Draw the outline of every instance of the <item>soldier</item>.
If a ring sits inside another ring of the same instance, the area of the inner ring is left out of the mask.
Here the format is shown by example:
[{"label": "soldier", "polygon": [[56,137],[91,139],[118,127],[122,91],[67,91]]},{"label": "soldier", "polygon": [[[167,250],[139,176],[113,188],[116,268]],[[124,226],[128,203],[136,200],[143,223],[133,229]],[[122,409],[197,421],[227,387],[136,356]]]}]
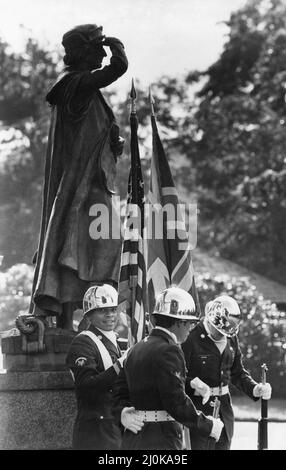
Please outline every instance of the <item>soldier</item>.
[{"label": "soldier", "polygon": [[[91,449],[106,450],[119,449],[121,441],[121,430],[113,418],[111,407],[112,391],[114,382],[122,366],[125,355],[121,355],[114,330],[117,320],[118,293],[111,285],[91,286],[84,295],[83,304],[84,322],[87,328],[81,331],[73,340],[66,361],[70,369],[75,382],[75,390],[78,410],[73,433],[73,449]],[[134,433],[141,428],[136,423],[140,422],[139,418],[133,419],[132,413],[129,413],[129,419]]]},{"label": "soldier", "polygon": [[[185,362],[180,345],[186,338],[190,330],[198,321],[192,296],[180,288],[172,287],[165,290],[158,296],[153,314],[153,319],[155,326],[148,337],[135,345],[128,354],[124,366],[119,375],[114,387],[114,401],[116,414],[125,428],[122,444],[122,449],[129,450],[139,449],[146,450],[151,449],[160,450],[181,450],[183,446],[182,431],[182,424],[192,427],[206,437],[211,436],[218,440],[223,425],[221,421],[197,411],[192,402],[185,393]],[[143,418],[145,425],[136,435],[132,430],[129,423],[130,419],[129,408],[135,407],[138,417]]]},{"label": "soldier", "polygon": [[[220,439],[215,445],[215,450],[226,450],[230,449],[234,423],[234,417],[229,390],[230,382],[255,401],[260,397],[267,400],[271,397],[271,384],[257,384],[243,365],[242,356],[237,335],[241,319],[241,313],[236,300],[229,296],[223,294],[207,304],[205,310],[205,316],[191,332],[188,338],[182,347],[185,356],[187,369],[186,392],[193,401],[197,408],[207,414],[212,412],[212,401],[215,396],[219,396],[220,404],[220,417],[224,424]],[[190,430],[191,449],[208,449],[209,441],[200,433]]]}]

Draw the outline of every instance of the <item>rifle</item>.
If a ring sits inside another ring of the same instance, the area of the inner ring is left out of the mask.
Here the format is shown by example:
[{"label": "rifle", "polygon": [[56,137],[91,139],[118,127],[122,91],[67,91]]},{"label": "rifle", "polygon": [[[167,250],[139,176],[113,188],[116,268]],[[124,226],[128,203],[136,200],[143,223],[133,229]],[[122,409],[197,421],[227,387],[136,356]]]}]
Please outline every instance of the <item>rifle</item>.
[{"label": "rifle", "polygon": [[[215,418],[218,418],[219,416],[220,404],[221,403],[217,396],[214,400],[214,401],[210,403],[213,408],[213,415],[211,415]],[[214,450],[215,448],[215,440],[213,437],[209,437],[208,440],[207,446],[207,450]]]},{"label": "rifle", "polygon": [[[258,421],[258,450],[267,450],[268,448],[268,401],[261,398],[261,417]],[[261,366],[262,370],[261,379],[262,384],[266,384],[266,372],[268,369],[265,363]]]}]

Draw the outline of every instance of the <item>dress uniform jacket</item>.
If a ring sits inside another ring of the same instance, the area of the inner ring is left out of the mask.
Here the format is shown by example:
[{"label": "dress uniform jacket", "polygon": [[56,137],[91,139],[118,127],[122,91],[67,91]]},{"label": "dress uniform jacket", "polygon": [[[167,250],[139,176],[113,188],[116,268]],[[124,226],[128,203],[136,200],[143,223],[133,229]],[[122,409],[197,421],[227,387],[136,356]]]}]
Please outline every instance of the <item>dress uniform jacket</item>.
[{"label": "dress uniform jacket", "polygon": [[[76,336],[72,342],[66,361],[74,377],[75,383],[75,390],[78,410],[75,422],[73,434],[73,448],[78,449],[97,449],[102,450],[119,449],[121,441],[121,429],[116,423],[112,411],[112,391],[114,382],[117,376],[116,368],[112,366],[105,371],[103,361],[97,346],[91,338],[83,334]],[[95,326],[91,326],[87,329],[97,335],[108,351],[114,364],[121,355],[120,350],[105,336]]]},{"label": "dress uniform jacket", "polygon": [[[186,341],[182,346],[185,357],[187,369],[186,391],[193,401],[197,409],[201,410],[208,415],[212,415],[211,399],[204,405],[202,405],[202,397],[194,395],[195,390],[190,387],[190,381],[197,377],[211,387],[218,387],[233,384],[254,400],[256,400],[253,396],[253,388],[257,383],[251,377],[249,373],[244,367],[242,361],[242,356],[237,336],[227,339],[227,344],[222,354],[209,336],[204,326],[202,320],[190,333]],[[230,394],[226,394],[219,397],[221,402],[220,409],[220,417],[225,426],[217,447],[229,448],[233,434],[234,417]],[[190,432],[192,449],[196,446],[196,442],[199,436]],[[201,446],[204,439],[202,439],[199,445]]]},{"label": "dress uniform jacket", "polygon": [[212,428],[212,421],[196,410],[192,402],[185,393],[185,377],[186,371],[184,357],[181,349],[167,332],[154,328],[148,337],[134,346],[130,351],[125,362],[124,367],[120,372],[114,387],[114,395],[116,414],[120,417],[121,412],[124,407],[133,406],[137,410],[163,410],[168,412],[176,421],[148,422],[144,423],[142,430],[135,434],[128,430],[124,432],[122,448],[126,450],[140,449],[144,450],[151,449],[155,450],[182,449],[182,427],[181,423],[199,430],[203,435],[208,436]]}]

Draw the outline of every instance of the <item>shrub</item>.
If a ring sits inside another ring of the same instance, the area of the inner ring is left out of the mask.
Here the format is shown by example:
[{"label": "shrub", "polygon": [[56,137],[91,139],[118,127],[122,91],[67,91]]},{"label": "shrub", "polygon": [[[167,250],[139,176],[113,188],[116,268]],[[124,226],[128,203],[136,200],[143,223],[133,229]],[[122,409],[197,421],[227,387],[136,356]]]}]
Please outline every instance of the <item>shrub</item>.
[{"label": "shrub", "polygon": [[33,267],[23,263],[14,265],[5,272],[0,274],[0,331],[6,330],[15,327],[15,318],[21,313],[27,313],[29,306],[31,295],[34,269]]}]

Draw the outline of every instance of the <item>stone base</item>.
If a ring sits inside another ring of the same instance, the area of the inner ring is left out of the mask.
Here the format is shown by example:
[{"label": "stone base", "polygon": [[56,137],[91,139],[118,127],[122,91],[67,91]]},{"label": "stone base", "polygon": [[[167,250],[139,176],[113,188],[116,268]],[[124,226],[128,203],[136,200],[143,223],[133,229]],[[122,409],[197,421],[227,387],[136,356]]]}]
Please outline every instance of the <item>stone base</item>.
[{"label": "stone base", "polygon": [[73,423],[76,415],[76,402],[72,378],[68,371],[51,371],[47,372],[9,372],[0,374],[0,450],[16,450],[71,449]]},{"label": "stone base", "polygon": [[[71,342],[74,337],[77,333],[73,331],[56,328],[46,328],[44,332],[44,347],[43,351],[37,351],[37,334],[23,335],[16,329],[1,334],[1,345],[3,357],[3,368],[10,372],[23,371],[52,371],[67,370],[65,363],[66,356]],[[28,353],[27,349],[32,349]]]}]

